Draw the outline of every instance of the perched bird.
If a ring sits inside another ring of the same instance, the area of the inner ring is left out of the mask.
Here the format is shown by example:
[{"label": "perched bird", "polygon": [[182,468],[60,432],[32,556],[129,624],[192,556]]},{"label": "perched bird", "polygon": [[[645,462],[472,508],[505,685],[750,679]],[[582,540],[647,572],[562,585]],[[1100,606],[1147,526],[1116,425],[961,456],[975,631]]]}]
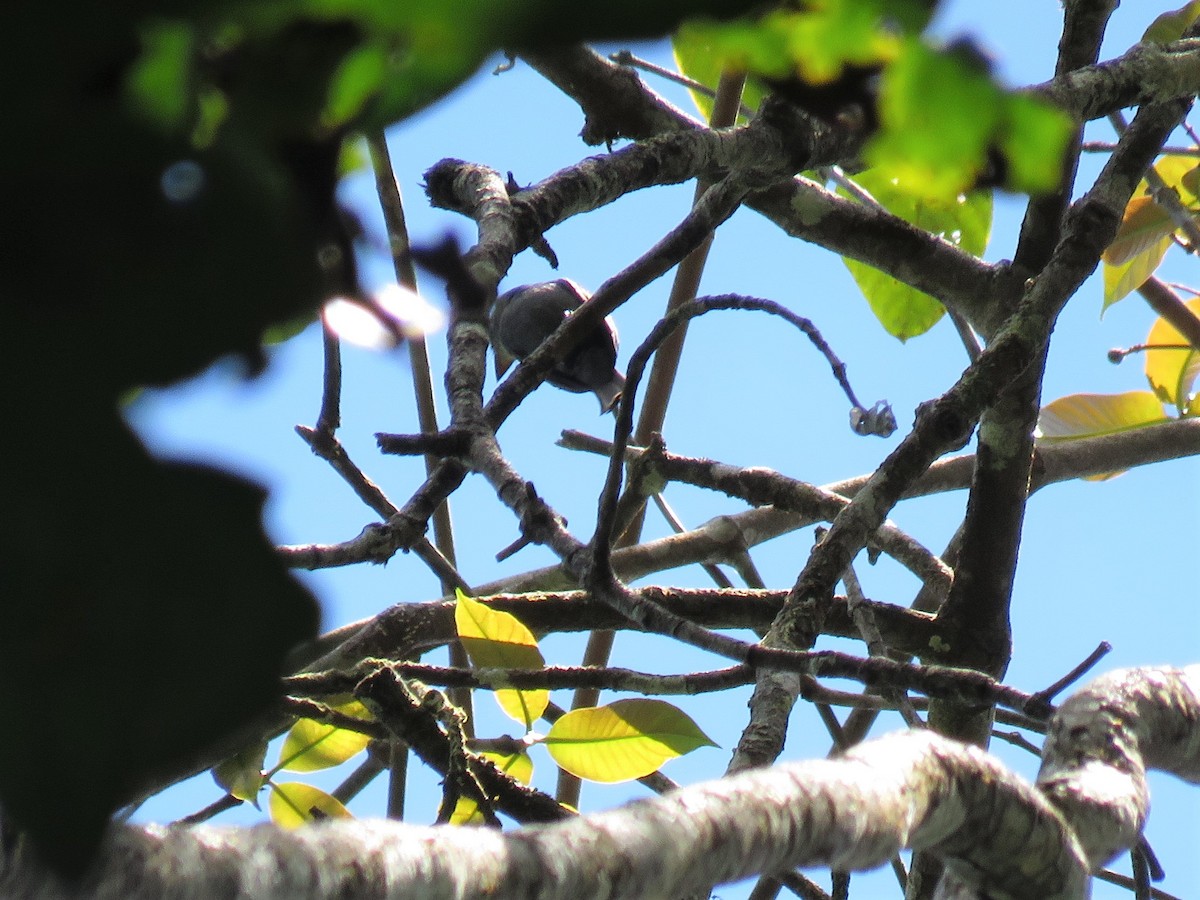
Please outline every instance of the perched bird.
[{"label": "perched bird", "polygon": [[[495,355],[496,374],[499,378],[516,359],[525,359],[577,308],[590,297],[590,293],[570,279],[559,280],[517,287],[498,297],[491,311],[489,328]],[[615,325],[610,318],[588,332],[549,373],[546,380],[557,387],[574,393],[595,392],[603,412],[613,411],[620,398],[626,378],[615,366],[618,344],[618,337]]]}]

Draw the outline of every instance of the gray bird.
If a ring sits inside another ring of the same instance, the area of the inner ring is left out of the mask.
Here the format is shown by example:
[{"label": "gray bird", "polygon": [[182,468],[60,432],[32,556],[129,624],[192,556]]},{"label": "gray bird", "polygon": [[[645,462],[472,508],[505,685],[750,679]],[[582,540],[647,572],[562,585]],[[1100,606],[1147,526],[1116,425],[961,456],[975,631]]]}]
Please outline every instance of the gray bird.
[{"label": "gray bird", "polygon": [[[591,296],[589,292],[571,280],[559,279],[554,281],[517,287],[498,297],[491,310],[489,328],[495,354],[496,373],[499,378],[516,359],[525,359],[576,309]],[[549,373],[546,380],[557,387],[574,393],[595,392],[603,412],[613,411],[620,398],[626,378],[615,366],[619,338],[615,325],[609,317],[600,325],[587,332],[582,339]]]}]

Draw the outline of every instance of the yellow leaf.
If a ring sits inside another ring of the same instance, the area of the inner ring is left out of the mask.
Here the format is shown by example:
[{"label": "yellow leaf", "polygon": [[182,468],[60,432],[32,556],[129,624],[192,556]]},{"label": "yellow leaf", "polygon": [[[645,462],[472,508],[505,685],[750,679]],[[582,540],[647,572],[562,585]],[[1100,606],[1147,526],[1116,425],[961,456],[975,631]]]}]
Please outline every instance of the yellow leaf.
[{"label": "yellow leaf", "polygon": [[336,798],[313,786],[296,782],[280,783],[271,783],[272,790],[269,803],[269,810],[272,821],[282,828],[292,829],[311,822],[332,818],[352,819],[353,815]]},{"label": "yellow leaf", "polygon": [[573,710],[555,722],[544,742],[557,764],[578,777],[600,782],[615,782],[635,779],[654,772],[667,761],[702,746],[716,746],[685,713],[669,703],[651,699],[619,700],[607,706]]},{"label": "yellow leaf", "polygon": [[[1157,269],[1172,241],[1176,228],[1168,213],[1151,198],[1149,184],[1143,178],[1126,208],[1120,228],[1113,242],[1104,252],[1104,301],[1102,311],[1141,286]],[[1160,157],[1153,168],[1168,187],[1175,190],[1185,207],[1194,210],[1198,201],[1196,190],[1198,165],[1194,156],[1171,154]]]},{"label": "yellow leaf", "polygon": [[1104,299],[1102,311],[1117,302],[1142,285],[1155,272],[1172,243],[1169,233],[1121,265],[1104,264]]},{"label": "yellow leaf", "polygon": [[1129,202],[1114,241],[1103,253],[1104,262],[1110,265],[1121,265],[1171,234],[1175,229],[1173,221],[1168,213],[1149,196],[1135,196]]},{"label": "yellow leaf", "polygon": [[[458,634],[474,666],[478,668],[517,669],[539,669],[544,667],[544,661],[533,635],[520,621],[510,614],[490,609],[458,590],[455,617]],[[505,713],[529,729],[545,710],[549,702],[549,692],[544,690],[529,690],[501,689],[495,691],[497,702]]]},{"label": "yellow leaf", "polygon": [[[1200,353],[1195,349],[1173,349],[1188,342],[1170,322],[1160,317],[1151,328],[1145,343],[1149,346],[1166,346],[1172,349],[1149,350],[1145,353],[1145,373],[1155,393],[1162,401],[1176,406],[1181,415],[1187,415],[1192,409],[1192,388],[1200,372]],[[1194,298],[1185,304],[1195,315],[1200,316],[1200,298]]]},{"label": "yellow leaf", "polygon": [[[1060,398],[1043,407],[1038,420],[1039,439],[1046,442],[1058,442],[1119,432],[1162,422],[1168,420],[1161,403],[1152,392],[1138,391],[1115,395],[1093,394],[1075,394]],[[1104,480],[1117,476],[1120,470],[1086,477],[1086,480]]]},{"label": "yellow leaf", "polygon": [[[370,741],[370,737],[364,734],[307,719],[299,719],[291,729],[280,752],[280,760],[277,768],[295,771],[313,771],[339,765],[364,750]],[[371,720],[370,712],[358,701],[354,700],[332,707],[348,715],[365,720]]]}]

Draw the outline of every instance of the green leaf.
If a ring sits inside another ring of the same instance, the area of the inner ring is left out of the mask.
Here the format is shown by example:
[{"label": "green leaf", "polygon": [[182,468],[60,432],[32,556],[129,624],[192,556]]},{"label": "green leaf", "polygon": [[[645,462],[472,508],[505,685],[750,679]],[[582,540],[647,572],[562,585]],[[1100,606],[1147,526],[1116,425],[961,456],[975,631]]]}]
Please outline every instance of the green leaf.
[{"label": "green leaf", "polygon": [[[1042,407],[1037,426],[1040,440],[1053,443],[1120,432],[1168,421],[1161,403],[1152,392],[1138,391],[1115,395],[1093,394],[1073,394],[1058,399]],[[1102,481],[1118,476],[1123,470],[1088,476],[1083,480]]]},{"label": "green leaf", "polygon": [[283,343],[300,334],[317,319],[315,314],[307,314],[268,327],[264,332],[262,338],[262,343],[267,346],[271,346]]},{"label": "green leaf", "polygon": [[617,701],[604,707],[575,709],[557,720],[544,741],[548,750],[559,766],[580,778],[607,783],[635,779],[654,772],[667,761],[703,746],[716,746],[685,713],[669,703],[652,699],[629,699]]},{"label": "green leaf", "polygon": [[1002,113],[1002,120],[996,141],[1008,165],[1004,186],[1010,190],[1036,195],[1050,192],[1057,189],[1062,177],[1062,161],[1067,142],[1074,129],[1074,123],[1063,111],[1035,97],[1018,93],[1006,93]]},{"label": "green leaf", "polygon": [[146,27],[141,35],[142,53],[125,75],[126,97],[134,113],[164,130],[180,129],[190,117],[194,109],[192,58],[194,39],[192,28],[188,24],[180,22],[157,22]]},{"label": "green leaf", "polygon": [[[539,669],[544,667],[544,661],[533,635],[520,621],[510,614],[489,609],[458,590],[455,617],[459,637],[474,666],[493,669]],[[549,692],[544,690],[528,690],[502,689],[494,691],[497,701],[505,713],[529,729],[545,710],[549,702]]]},{"label": "green leaf", "polygon": [[[828,0],[809,4],[802,10],[777,9],[758,19],[745,18],[724,23],[696,20],[682,24],[674,39],[677,60],[688,75],[706,84],[715,84],[715,76],[724,70],[742,71],[770,78],[799,78],[811,84],[824,84],[837,79],[847,64],[867,67],[880,64],[894,57],[899,42],[893,26],[899,19],[913,25],[912,4],[866,0]],[[704,99],[695,98],[703,111]]]},{"label": "green leaf", "polygon": [[[903,187],[898,179],[874,168],[858,174],[853,179],[891,213],[958,246],[966,252],[979,256],[987,249],[992,217],[992,197],[990,192],[979,191],[945,200],[921,196]],[[937,300],[861,262],[843,257],[845,263],[877,318],[888,332],[903,341],[928,331],[944,315],[944,308]],[[848,196],[840,187],[838,193]]]},{"label": "green leaf", "polygon": [[264,779],[262,769],[268,746],[267,741],[261,741],[240,751],[217,766],[211,771],[217,784],[233,796],[243,801],[257,805],[257,796],[262,787]]},{"label": "green leaf", "polygon": [[[694,23],[684,23],[672,37],[672,46],[677,69],[692,80],[715,90],[723,70],[708,30]],[[744,87],[741,100],[742,105],[756,111],[766,92],[759,82],[751,80]],[[697,108],[706,120],[711,119],[713,98],[706,94],[691,90],[690,94]],[[743,123],[746,119],[739,114],[738,121]]]},{"label": "green leaf", "polygon": [[[280,753],[277,769],[296,771],[314,771],[339,765],[366,749],[371,737],[362,733],[302,718],[295,723],[289,732]],[[372,719],[369,711],[358,701],[350,701],[332,707],[350,716],[366,720]]]},{"label": "green leaf", "polygon": [[332,78],[329,95],[323,118],[325,124],[335,127],[346,124],[358,115],[379,89],[388,73],[390,56],[386,48],[378,45],[367,45],[355,49],[344,58]]},{"label": "green leaf", "polygon": [[[1164,402],[1174,405],[1182,416],[1190,414],[1194,406],[1193,388],[1200,371],[1200,351],[1193,347],[1186,349],[1174,349],[1188,343],[1179,330],[1167,320],[1160,317],[1154,323],[1145,342],[1150,347],[1161,346],[1165,349],[1148,350],[1145,355],[1145,373],[1156,396]],[[1200,298],[1193,298],[1184,304],[1194,314],[1200,317]]]},{"label": "green leaf", "polygon": [[1192,0],[1176,10],[1163,13],[1156,17],[1143,34],[1142,40],[1146,42],[1161,43],[1167,43],[1180,39],[1185,31],[1193,25],[1200,16],[1200,0]]},{"label": "green leaf", "polygon": [[312,822],[333,818],[344,819],[354,818],[342,803],[326,792],[307,784],[296,782],[272,783],[269,804],[269,811],[272,821],[281,828],[293,829]]},{"label": "green leaf", "polygon": [[1004,186],[1011,190],[1037,194],[1055,188],[1060,178],[1062,156],[1073,125],[1066,115],[1036,99],[1002,90],[994,81],[979,58],[965,49],[937,50],[908,39],[901,54],[882,76],[879,99],[880,129],[863,152],[870,165],[885,168],[905,184],[927,195],[950,197],[970,189],[989,165],[988,152],[999,149],[1007,165]]},{"label": "green leaf", "polygon": [[897,60],[885,72],[881,81],[879,99],[880,131],[869,143],[863,154],[870,166],[884,168],[904,183],[932,196],[953,196],[970,188],[982,167],[988,147],[1001,122],[1002,94],[987,75],[963,55],[942,53],[910,40]]}]

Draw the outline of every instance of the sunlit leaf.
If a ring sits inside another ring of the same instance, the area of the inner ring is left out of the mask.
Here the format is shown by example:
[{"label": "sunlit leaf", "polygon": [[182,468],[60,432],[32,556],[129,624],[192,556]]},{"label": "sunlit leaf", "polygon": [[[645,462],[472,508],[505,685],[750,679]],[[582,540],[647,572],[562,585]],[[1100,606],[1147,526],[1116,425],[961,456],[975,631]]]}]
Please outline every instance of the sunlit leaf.
[{"label": "sunlit leaf", "polygon": [[1036,195],[1056,190],[1062,176],[1062,160],[1067,142],[1074,128],[1072,120],[1061,110],[1035,97],[1018,93],[1005,93],[1002,122],[995,140],[1009,169],[1003,184],[1007,189]]},{"label": "sunlit leaf", "polygon": [[870,166],[884,168],[909,186],[919,186],[923,193],[936,196],[953,196],[970,188],[982,166],[989,144],[1001,121],[1002,94],[987,75],[962,56],[940,53],[915,41],[907,43],[904,53],[887,69],[882,78],[879,96],[880,130],[863,153]]},{"label": "sunlit leaf", "polygon": [[1167,235],[1122,265],[1103,265],[1104,297],[1102,312],[1138,288],[1154,274],[1172,243],[1171,237]]},{"label": "sunlit leaf", "polygon": [[[1115,395],[1097,394],[1075,394],[1060,398],[1044,406],[1041,411],[1038,422],[1039,439],[1046,442],[1057,442],[1120,432],[1168,421],[1161,403],[1151,392],[1141,391]],[[1084,477],[1086,480],[1101,481],[1120,475],[1122,470]]]},{"label": "sunlit leaf", "polygon": [[879,97],[880,129],[863,153],[869,164],[887,169],[909,187],[928,195],[950,197],[970,189],[989,166],[989,152],[999,150],[1006,165],[1005,188],[1019,192],[1040,193],[1054,189],[1061,177],[1061,160],[1073,124],[1063,112],[1033,98],[1000,89],[980,58],[966,48],[934,49],[909,39],[897,60],[883,72]]},{"label": "sunlit leaf", "polygon": [[215,767],[212,772],[215,781],[231,795],[243,801],[257,804],[257,796],[263,784],[263,765],[268,746],[266,741],[261,741],[240,751]]},{"label": "sunlit leaf", "polygon": [[1100,394],[1073,394],[1058,399],[1042,407],[1038,422],[1038,429],[1043,440],[1067,440],[1119,432],[1167,420],[1162,404],[1152,392],[1136,391],[1116,395]]},{"label": "sunlit leaf", "polygon": [[[458,590],[455,614],[458,635],[474,666],[481,668],[514,669],[538,669],[544,667],[544,661],[533,635],[520,621],[510,614],[490,609]],[[544,690],[528,690],[502,689],[495,691],[497,701],[505,713],[528,728],[541,716],[549,702],[549,692]]]},{"label": "sunlit leaf", "polygon": [[[965,251],[977,256],[982,255],[989,239],[992,214],[992,197],[990,192],[980,191],[946,200],[924,198],[899,184],[898,180],[878,170],[866,170],[853,179],[891,213],[958,246]],[[942,305],[932,297],[895,279],[864,263],[844,257],[842,258],[877,318],[888,332],[903,341],[928,331],[945,314]]]},{"label": "sunlit leaf", "polygon": [[1147,42],[1160,43],[1167,43],[1180,39],[1186,30],[1192,26],[1200,15],[1200,0],[1191,0],[1177,10],[1165,12],[1156,17],[1143,34],[1142,40]]},{"label": "sunlit leaf", "polygon": [[652,699],[631,699],[618,701],[603,707],[575,709],[557,720],[544,740],[549,752],[559,766],[578,777],[600,782],[616,782],[638,778],[655,771],[665,762],[703,746],[716,746],[685,713],[669,703]]},{"label": "sunlit leaf", "polygon": [[[365,750],[371,738],[364,734],[307,719],[299,719],[289,732],[281,749],[278,768],[293,771],[314,771],[338,765]],[[370,720],[371,714],[359,701],[352,700],[332,708],[348,715],[365,720]]]},{"label": "sunlit leaf", "polygon": [[711,58],[707,65],[717,72],[725,69],[746,71],[769,78],[799,77],[808,82],[818,84],[835,80],[846,64],[867,65],[876,64],[893,57],[897,41],[895,35],[882,28],[880,4],[859,0],[830,0],[799,11],[786,9],[775,10],[756,20],[743,19],[722,23],[695,20],[680,27],[681,46],[697,51],[704,48]]},{"label": "sunlit leaf", "polygon": [[[1198,200],[1197,177],[1200,172],[1200,163],[1196,156],[1183,154],[1168,154],[1159,158],[1154,165],[1155,170],[1167,186],[1177,191],[1183,204],[1191,208],[1195,206]],[[1144,179],[1133,196],[1141,196],[1149,190],[1147,183]]]},{"label": "sunlit leaf", "polygon": [[1114,241],[1104,250],[1103,259],[1106,264],[1116,266],[1122,265],[1137,255],[1159,245],[1164,237],[1169,237],[1176,227],[1169,213],[1149,196],[1135,196],[1129,201]]},{"label": "sunlit leaf", "polygon": [[271,819],[278,826],[289,829],[296,828],[308,823],[332,818],[345,819],[354,818],[344,805],[331,795],[313,786],[298,782],[272,783],[268,807]]},{"label": "sunlit leaf", "polygon": [[[501,771],[523,784],[530,784],[533,772],[533,761],[527,753],[505,754],[487,751],[479,755],[490,761]],[[450,824],[483,824],[485,820],[475,801],[465,796],[460,796],[450,819]]]},{"label": "sunlit leaf", "polygon": [[[1191,413],[1194,405],[1193,388],[1200,371],[1200,351],[1192,349],[1172,349],[1148,350],[1145,355],[1145,372],[1152,388],[1159,399],[1176,407],[1181,415]],[[1145,343],[1150,346],[1168,346],[1172,348],[1188,343],[1179,330],[1167,320],[1161,317],[1153,324]],[[1184,304],[1196,315],[1200,317],[1200,298],[1193,298]]]},{"label": "sunlit leaf", "polygon": [[[1102,312],[1138,288],[1156,271],[1172,242],[1175,225],[1169,214],[1151,198],[1149,184],[1143,179],[1126,208],[1117,236],[1104,255],[1104,299]],[[1155,170],[1169,188],[1174,189],[1185,207],[1193,209],[1198,205],[1196,177],[1198,169],[1195,157],[1179,154],[1162,156],[1155,164]]]},{"label": "sunlit leaf", "polygon": [[[721,61],[715,52],[707,30],[693,23],[684,23],[671,39],[677,69],[692,80],[715,91],[722,72]],[[760,83],[749,79],[743,89],[741,104],[751,110],[757,109],[765,93]],[[690,94],[697,108],[706,120],[711,118],[713,97],[691,89]],[[739,115],[739,121],[744,122],[745,118]]]}]

